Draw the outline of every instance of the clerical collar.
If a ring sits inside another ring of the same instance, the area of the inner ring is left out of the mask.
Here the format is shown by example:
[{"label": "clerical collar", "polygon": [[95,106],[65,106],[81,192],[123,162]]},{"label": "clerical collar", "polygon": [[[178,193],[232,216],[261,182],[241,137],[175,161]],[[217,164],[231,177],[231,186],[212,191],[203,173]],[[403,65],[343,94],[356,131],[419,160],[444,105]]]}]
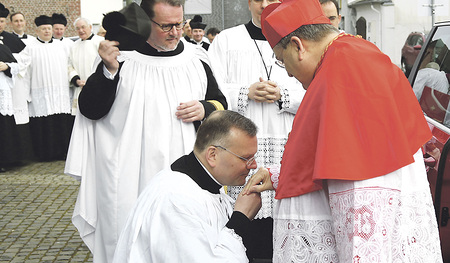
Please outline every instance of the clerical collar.
[{"label": "clerical collar", "polygon": [[211,193],[215,194],[219,194],[222,187],[220,184],[218,184],[208,172],[197,158],[193,152],[188,155],[182,156],[171,165],[171,170],[183,173],[190,177],[193,180],[203,189]]},{"label": "clerical collar", "polygon": [[159,51],[154,48],[149,44],[146,42],[145,41],[145,45],[138,46],[136,49],[136,51],[145,55],[163,57],[168,57],[177,55],[183,52],[184,48],[184,45],[182,41],[179,41],[178,45],[176,49],[172,51]]},{"label": "clerical collar", "polygon": [[220,184],[220,182],[218,182],[206,168],[197,157],[197,155],[196,157],[194,152],[194,155],[197,160],[202,167],[210,177],[215,183],[221,186],[222,186],[224,185]]},{"label": "clerical collar", "polygon": [[36,38],[39,42],[44,43],[52,43],[53,42],[53,38],[48,41],[44,41],[42,40],[38,37]]},{"label": "clerical collar", "polygon": [[24,33],[20,35],[13,31],[12,30],[12,34],[16,35],[19,39],[27,39],[27,34]]},{"label": "clerical collar", "polygon": [[94,34],[92,32],[91,34],[87,39],[83,40],[80,41],[91,40],[93,38]]},{"label": "clerical collar", "polygon": [[254,24],[252,20],[250,20],[245,26],[247,30],[250,35],[251,38],[257,40],[266,40],[266,39],[262,32],[261,28],[259,28]]}]

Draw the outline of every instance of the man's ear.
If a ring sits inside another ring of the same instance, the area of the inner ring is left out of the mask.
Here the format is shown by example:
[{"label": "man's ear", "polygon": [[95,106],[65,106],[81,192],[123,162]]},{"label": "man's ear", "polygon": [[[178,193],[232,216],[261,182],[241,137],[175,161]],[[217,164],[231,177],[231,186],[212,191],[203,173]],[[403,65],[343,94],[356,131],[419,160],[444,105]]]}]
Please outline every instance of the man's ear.
[{"label": "man's ear", "polygon": [[209,146],[204,152],[205,158],[207,162],[211,167],[215,167],[217,164],[217,157],[218,152],[216,147],[212,146]]},{"label": "man's ear", "polygon": [[301,60],[303,60],[304,56],[305,48],[301,39],[295,36],[291,37],[289,44],[295,50],[298,55],[298,59]]}]

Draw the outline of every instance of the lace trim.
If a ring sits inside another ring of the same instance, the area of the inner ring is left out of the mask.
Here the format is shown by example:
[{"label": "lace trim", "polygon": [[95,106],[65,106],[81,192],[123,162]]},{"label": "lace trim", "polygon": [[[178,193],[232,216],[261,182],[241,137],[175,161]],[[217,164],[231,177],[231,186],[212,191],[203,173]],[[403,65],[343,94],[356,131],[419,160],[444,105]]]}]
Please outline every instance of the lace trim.
[{"label": "lace trim", "polygon": [[31,92],[31,102],[29,105],[29,109],[30,117],[39,117],[51,115],[55,114],[66,113],[71,114],[71,103],[69,91],[69,87],[49,87],[47,88],[33,88]]},{"label": "lace trim", "polygon": [[332,223],[331,220],[280,220],[278,219],[274,221],[274,249],[273,262],[275,263],[298,262],[313,263],[339,262],[336,252],[336,242],[333,233]]},{"label": "lace trim", "polygon": [[280,168],[282,167],[279,165],[275,165],[273,166],[268,168],[269,172],[271,176],[271,179],[273,187],[276,190],[278,186],[279,180]]},{"label": "lace trim", "polygon": [[[284,151],[284,146],[287,142],[287,138],[258,138],[258,151],[256,155],[256,160],[259,167],[270,167],[274,165],[279,165]],[[265,191],[261,193],[262,202],[262,206],[260,210],[255,217],[255,219],[259,219],[263,218],[272,217],[273,211],[275,192],[273,191]],[[235,200],[244,187],[241,186],[227,186],[227,194]],[[251,170],[247,179],[247,180],[257,171]]]},{"label": "lace trim", "polygon": [[12,102],[12,94],[10,89],[0,89],[0,114],[6,116],[11,116],[14,114],[14,110]]},{"label": "lace trim", "polygon": [[330,194],[330,201],[336,234],[337,249],[340,261],[343,262],[442,262],[439,237],[432,201],[430,195],[426,193],[403,194],[398,190],[376,187],[370,188],[361,188]]},{"label": "lace trim", "polygon": [[247,86],[245,87],[241,87],[240,92],[239,90],[238,101],[237,110],[240,114],[244,115],[247,110],[248,106],[248,99],[249,87]]},{"label": "lace trim", "polygon": [[242,237],[239,235],[235,233],[234,229],[231,229],[227,227],[225,227],[224,230],[225,231],[232,235],[233,237],[242,243],[243,243]]}]

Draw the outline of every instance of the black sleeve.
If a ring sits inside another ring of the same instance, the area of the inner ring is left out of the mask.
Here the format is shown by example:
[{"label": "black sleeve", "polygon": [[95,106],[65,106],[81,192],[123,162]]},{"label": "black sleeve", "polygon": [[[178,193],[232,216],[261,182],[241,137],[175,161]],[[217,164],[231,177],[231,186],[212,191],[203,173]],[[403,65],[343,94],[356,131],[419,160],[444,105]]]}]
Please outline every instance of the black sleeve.
[{"label": "black sleeve", "polygon": [[11,69],[9,66],[10,65],[7,65],[7,69],[4,71],[3,71],[5,75],[11,78],[12,78]]},{"label": "black sleeve", "polygon": [[209,116],[213,111],[227,109],[227,102],[225,97],[221,91],[220,91],[219,87],[210,67],[209,68],[208,64],[202,61],[205,71],[207,75],[207,90],[206,94],[205,99],[200,101],[203,105],[205,110],[205,118]]},{"label": "black sleeve", "polygon": [[250,219],[242,213],[238,211],[234,211],[226,226],[227,227],[234,230],[236,234],[238,234],[242,238],[244,245],[248,244],[250,237],[250,232],[249,234],[250,228]]},{"label": "black sleeve", "polygon": [[119,63],[119,69],[113,81],[105,77],[103,73],[103,63],[100,63],[97,68],[95,72],[88,78],[86,84],[83,88],[80,94],[78,99],[79,107],[80,112],[86,117],[93,120],[97,120],[103,117],[108,113],[112,106],[114,102],[116,94],[119,77],[120,70],[123,63]]},{"label": "black sleeve", "polygon": [[77,80],[80,80],[80,77],[77,75],[73,77],[70,82],[73,86],[78,87],[80,86],[78,85],[77,84]]}]

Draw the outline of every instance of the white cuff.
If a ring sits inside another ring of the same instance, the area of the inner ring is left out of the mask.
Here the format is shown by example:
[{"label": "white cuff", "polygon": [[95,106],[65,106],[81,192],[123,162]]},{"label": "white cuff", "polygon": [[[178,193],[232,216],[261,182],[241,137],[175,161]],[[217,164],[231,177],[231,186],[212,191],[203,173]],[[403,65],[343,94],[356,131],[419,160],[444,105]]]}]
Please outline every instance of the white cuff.
[{"label": "white cuff", "polygon": [[110,73],[107,69],[105,65],[103,65],[103,73],[105,77],[111,80],[114,80],[115,77],[118,71],[117,71],[113,74]]}]

